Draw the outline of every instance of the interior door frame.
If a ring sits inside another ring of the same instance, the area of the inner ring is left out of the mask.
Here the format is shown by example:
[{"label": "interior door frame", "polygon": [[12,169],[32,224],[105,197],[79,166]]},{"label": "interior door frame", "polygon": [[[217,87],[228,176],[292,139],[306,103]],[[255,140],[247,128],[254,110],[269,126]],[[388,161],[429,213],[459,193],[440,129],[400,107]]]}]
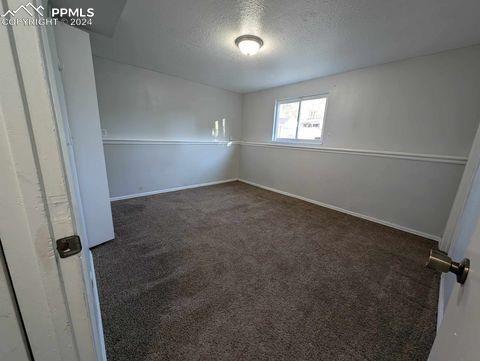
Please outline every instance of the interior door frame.
[{"label": "interior door frame", "polygon": [[[49,76],[46,52],[46,26],[0,26],[0,42],[2,49],[0,60],[0,163],[2,174],[0,178],[0,229],[4,251],[33,357],[37,361],[96,361],[105,360],[104,347],[102,352],[103,335],[99,334],[95,311],[96,294],[89,250],[85,243],[81,253],[61,260],[55,248],[55,240],[83,232],[77,227],[81,222],[81,213],[77,212],[78,199],[72,188],[72,178],[68,158],[62,133],[62,120],[55,108]],[[3,0],[0,4],[0,10],[3,14],[6,8],[15,9],[24,4],[18,0]],[[15,17],[29,18],[27,13],[19,14]]]},{"label": "interior door frame", "polygon": [[[76,229],[76,233],[81,237],[85,251],[83,257],[84,260],[83,267],[87,272],[89,283],[87,280],[86,288],[90,313],[92,315],[94,343],[99,360],[106,361],[106,352],[104,340],[103,327],[101,316],[96,277],[94,269],[93,256],[89,248],[90,243],[88,238],[83,209],[80,189],[75,162],[75,157],[72,137],[69,124],[66,100],[60,69],[62,65],[58,55],[54,30],[52,27],[44,27],[39,30],[42,37],[42,42],[45,64],[47,71],[53,106],[57,122],[59,141],[61,147],[71,204],[74,216],[74,224]],[[58,26],[68,26],[60,22]]]}]

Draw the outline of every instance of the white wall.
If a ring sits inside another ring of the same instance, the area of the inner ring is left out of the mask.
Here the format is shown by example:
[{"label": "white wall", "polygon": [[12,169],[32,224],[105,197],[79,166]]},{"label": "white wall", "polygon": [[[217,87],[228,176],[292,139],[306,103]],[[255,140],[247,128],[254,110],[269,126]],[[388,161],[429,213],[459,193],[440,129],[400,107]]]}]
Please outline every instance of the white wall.
[{"label": "white wall", "polygon": [[[480,117],[480,46],[476,46],[369,68],[243,95],[243,140],[254,143],[271,142],[275,99],[329,92],[323,147],[365,149],[381,152],[400,152],[467,157]],[[460,164],[445,162],[365,156],[353,153],[342,154],[310,151],[287,148],[268,148],[254,144],[241,146],[240,178],[325,203],[436,237],[441,237],[464,167]]]},{"label": "white wall", "polygon": [[[241,138],[242,98],[240,94],[192,82],[179,78],[100,58],[94,58],[95,72],[102,128],[106,130],[106,138],[116,139],[115,144],[104,142],[105,153],[111,197],[117,197],[203,183],[219,181],[238,177],[238,145],[218,144],[218,141],[237,140]],[[156,140],[157,142],[146,144],[128,141],[133,140]],[[215,134],[215,122],[220,126]],[[222,125],[225,118],[225,133]]]}]

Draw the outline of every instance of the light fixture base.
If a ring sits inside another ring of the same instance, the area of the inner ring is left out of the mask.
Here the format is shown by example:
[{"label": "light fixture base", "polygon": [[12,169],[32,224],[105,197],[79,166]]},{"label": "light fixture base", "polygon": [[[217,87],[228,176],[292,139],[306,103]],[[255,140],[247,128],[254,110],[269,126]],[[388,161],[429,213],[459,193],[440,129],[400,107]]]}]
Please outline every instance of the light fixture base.
[{"label": "light fixture base", "polygon": [[259,37],[254,35],[242,35],[235,39],[235,43],[236,45],[244,55],[250,56],[256,54],[264,44],[263,40]]}]

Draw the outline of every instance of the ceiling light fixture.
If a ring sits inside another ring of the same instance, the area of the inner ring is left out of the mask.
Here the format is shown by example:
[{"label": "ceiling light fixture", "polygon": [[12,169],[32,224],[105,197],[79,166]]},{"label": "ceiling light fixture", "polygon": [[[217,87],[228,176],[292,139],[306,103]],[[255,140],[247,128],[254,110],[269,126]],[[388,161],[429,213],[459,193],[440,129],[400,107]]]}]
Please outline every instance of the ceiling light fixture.
[{"label": "ceiling light fixture", "polygon": [[256,54],[260,49],[263,45],[263,40],[260,38],[256,36],[252,35],[242,35],[235,40],[235,43],[240,50],[244,55],[251,56]]}]

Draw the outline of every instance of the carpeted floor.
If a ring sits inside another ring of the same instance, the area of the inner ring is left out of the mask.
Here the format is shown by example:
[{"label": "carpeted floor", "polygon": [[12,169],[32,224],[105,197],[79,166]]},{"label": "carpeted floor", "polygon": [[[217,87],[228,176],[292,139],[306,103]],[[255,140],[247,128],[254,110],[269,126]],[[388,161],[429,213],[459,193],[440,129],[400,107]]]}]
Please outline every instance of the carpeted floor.
[{"label": "carpeted floor", "polygon": [[112,204],[116,236],[115,240],[93,249],[99,289],[108,359],[133,361],[174,360],[426,360],[435,335],[436,314],[439,277],[424,266],[433,241],[238,182],[116,202]]}]

